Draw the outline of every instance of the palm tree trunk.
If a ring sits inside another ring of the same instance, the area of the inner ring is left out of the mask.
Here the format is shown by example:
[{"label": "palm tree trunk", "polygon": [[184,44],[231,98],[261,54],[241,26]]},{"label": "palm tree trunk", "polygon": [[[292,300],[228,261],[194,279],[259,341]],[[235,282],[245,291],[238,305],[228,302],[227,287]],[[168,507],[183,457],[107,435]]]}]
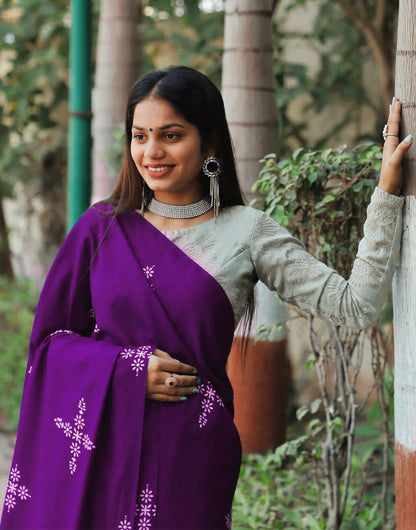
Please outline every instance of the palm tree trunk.
[{"label": "palm tree trunk", "polygon": [[[234,145],[240,182],[247,199],[253,199],[252,186],[258,177],[260,166],[259,161],[264,155],[277,150],[277,116],[276,93],[273,71],[272,14],[277,4],[276,0],[225,0],[225,15],[222,88],[227,116]],[[243,363],[240,349],[241,339],[237,334],[228,363],[228,373],[234,388],[235,398],[235,421],[241,437],[244,452],[265,452],[285,441],[285,406],[289,367],[286,354],[286,340],[283,332],[272,341],[260,341],[254,344],[253,338],[249,340],[246,356]],[[257,315],[261,314],[254,326],[264,324],[271,327],[279,320],[284,321],[285,311],[274,295],[262,285],[258,288]]]},{"label": "palm tree trunk", "polygon": [[[404,187],[405,205],[401,255],[393,286],[395,361],[395,471],[396,493],[396,520],[398,530],[402,530],[414,528],[416,517],[416,360],[415,352],[416,346],[416,200],[416,149],[413,143],[408,153],[403,165],[405,183]],[[399,12],[396,66],[396,96],[401,100],[403,109],[402,117],[401,138],[410,133],[416,134],[416,105],[414,87],[414,80],[416,76],[416,0],[400,0]]]},{"label": "palm tree trunk", "polygon": [[234,144],[240,181],[247,199],[255,198],[250,189],[257,178],[260,168],[259,159],[268,153],[277,151],[277,121],[276,90],[273,74],[272,13],[273,4],[272,0],[227,0],[225,6],[226,12],[225,17],[222,89],[230,129]]},{"label": "palm tree trunk", "polygon": [[114,143],[113,133],[116,126],[124,121],[125,109],[128,92],[135,80],[139,76],[140,60],[140,41],[138,29],[141,11],[141,2],[136,0],[102,0],[99,23],[96,66],[95,83],[93,94],[93,179],[92,202],[105,198],[110,194],[115,182],[115,176],[111,174],[107,160],[107,154],[109,149]]}]

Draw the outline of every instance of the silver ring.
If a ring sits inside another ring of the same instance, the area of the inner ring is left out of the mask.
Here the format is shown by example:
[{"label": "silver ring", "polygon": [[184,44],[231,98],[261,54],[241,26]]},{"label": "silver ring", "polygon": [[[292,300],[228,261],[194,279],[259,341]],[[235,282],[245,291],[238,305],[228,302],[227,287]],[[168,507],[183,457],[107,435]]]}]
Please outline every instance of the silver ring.
[{"label": "silver ring", "polygon": [[389,136],[393,136],[398,137],[398,134],[393,133],[389,133],[388,130],[388,124],[385,124],[383,130],[382,134],[383,136],[383,140],[386,141],[386,138]]},{"label": "silver ring", "polygon": [[172,376],[167,377],[165,381],[165,385],[170,388],[176,387],[178,383],[178,380],[173,376],[173,372],[171,375]]}]

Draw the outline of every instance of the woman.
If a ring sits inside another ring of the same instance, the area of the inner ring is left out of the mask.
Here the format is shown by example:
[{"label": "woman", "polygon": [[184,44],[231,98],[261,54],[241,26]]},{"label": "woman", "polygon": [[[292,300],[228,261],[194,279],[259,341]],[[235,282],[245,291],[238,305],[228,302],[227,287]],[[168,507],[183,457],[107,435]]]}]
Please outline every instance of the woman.
[{"label": "woman", "polygon": [[250,320],[252,289],[259,278],[283,299],[344,326],[367,327],[375,321],[388,289],[398,254],[401,234],[401,161],[413,138],[398,143],[400,103],[394,99],[389,120],[380,181],[369,208],[369,215],[351,278],[347,281],[308,254],[299,242],[261,212],[243,206],[222,99],[218,90],[205,76],[189,68],[174,67],[145,75],[132,87],[127,105],[125,157],[117,185],[109,200],[91,208],[68,235],[49,273],[38,306],[31,341],[17,442],[6,496],[2,528],[35,529],[222,529],[231,527],[231,504],[240,466],[241,446],[233,421],[232,391],[225,368],[235,326],[244,314]]}]

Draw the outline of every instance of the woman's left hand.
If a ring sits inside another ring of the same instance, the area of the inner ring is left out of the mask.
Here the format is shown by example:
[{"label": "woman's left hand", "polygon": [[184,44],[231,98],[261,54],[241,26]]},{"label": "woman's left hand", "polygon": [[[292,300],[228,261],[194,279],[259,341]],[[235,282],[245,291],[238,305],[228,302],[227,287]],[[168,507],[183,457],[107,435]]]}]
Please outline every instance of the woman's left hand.
[{"label": "woman's left hand", "polygon": [[397,98],[393,98],[387,125],[389,134],[386,138],[383,151],[382,165],[378,187],[387,192],[396,195],[400,195],[402,188],[403,181],[402,174],[402,162],[403,158],[413,141],[413,137],[409,134],[400,144],[398,137],[401,112],[401,103]]}]

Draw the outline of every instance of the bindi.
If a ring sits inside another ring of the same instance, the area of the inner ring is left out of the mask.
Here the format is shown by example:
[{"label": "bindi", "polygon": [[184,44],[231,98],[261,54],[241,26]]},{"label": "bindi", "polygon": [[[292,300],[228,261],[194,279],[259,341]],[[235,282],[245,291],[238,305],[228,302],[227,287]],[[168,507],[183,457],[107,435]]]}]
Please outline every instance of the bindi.
[{"label": "bindi", "polygon": [[153,132],[153,128],[151,126],[149,129],[150,132]]}]

